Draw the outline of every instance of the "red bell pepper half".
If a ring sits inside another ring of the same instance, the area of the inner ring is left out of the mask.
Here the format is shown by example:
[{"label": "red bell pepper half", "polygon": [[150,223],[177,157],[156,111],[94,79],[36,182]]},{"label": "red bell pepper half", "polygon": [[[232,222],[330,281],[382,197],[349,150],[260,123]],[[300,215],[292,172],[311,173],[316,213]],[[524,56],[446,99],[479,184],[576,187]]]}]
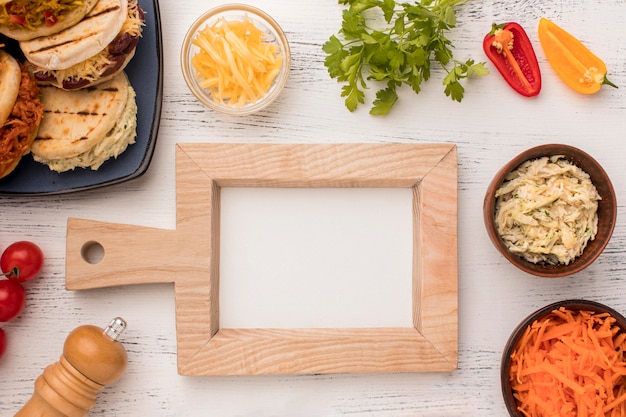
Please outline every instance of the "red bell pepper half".
[{"label": "red bell pepper half", "polygon": [[492,30],[485,37],[483,41],[483,48],[485,53],[511,87],[520,94],[527,97],[537,96],[541,89],[541,75],[539,65],[532,45],[524,29],[518,23],[510,22],[502,25],[493,24]]}]

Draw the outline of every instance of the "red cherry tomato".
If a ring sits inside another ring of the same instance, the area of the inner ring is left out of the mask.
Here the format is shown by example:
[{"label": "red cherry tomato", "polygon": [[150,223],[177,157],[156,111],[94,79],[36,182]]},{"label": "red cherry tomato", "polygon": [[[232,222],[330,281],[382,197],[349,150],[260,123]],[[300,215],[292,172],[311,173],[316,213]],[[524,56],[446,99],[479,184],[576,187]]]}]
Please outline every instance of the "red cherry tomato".
[{"label": "red cherry tomato", "polygon": [[4,331],[1,327],[0,330],[0,358],[1,358],[6,350],[6,336]]},{"label": "red cherry tomato", "polygon": [[18,316],[24,308],[26,299],[25,291],[22,285],[17,281],[6,279],[2,279],[0,282],[0,322],[7,322]]},{"label": "red cherry tomato", "polygon": [[34,279],[40,272],[43,266],[44,260],[43,253],[39,246],[32,242],[26,241],[19,241],[11,244],[4,251],[0,259],[0,268],[5,275],[10,279],[25,282]]}]

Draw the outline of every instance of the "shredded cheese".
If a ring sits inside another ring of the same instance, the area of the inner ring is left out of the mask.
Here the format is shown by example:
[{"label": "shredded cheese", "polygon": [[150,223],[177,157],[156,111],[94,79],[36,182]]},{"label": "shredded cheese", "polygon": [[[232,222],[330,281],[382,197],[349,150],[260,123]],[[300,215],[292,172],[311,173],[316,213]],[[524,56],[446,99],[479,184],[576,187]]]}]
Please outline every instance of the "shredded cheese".
[{"label": "shredded cheese", "polygon": [[66,69],[60,70],[43,70],[46,74],[54,76],[58,85],[62,85],[63,81],[65,80],[74,78],[87,80],[91,82],[98,80],[104,72],[111,64],[112,62],[109,57],[108,51],[104,50],[97,54],[78,63]]},{"label": "shredded cheese", "polygon": [[243,20],[229,21],[224,18],[219,18],[212,26],[206,26],[198,32],[192,43],[201,49],[192,57],[191,63],[196,72],[195,76],[201,88],[207,90],[214,102],[231,106],[238,107],[258,101],[270,89],[274,80],[281,70],[282,58],[279,48],[276,44],[267,41],[264,32],[255,26],[252,20],[247,15]]},{"label": "shredded cheese", "polygon": [[598,218],[597,214],[598,202],[601,198],[587,173],[561,156],[551,156],[526,162],[508,175],[503,184],[496,192],[496,205],[495,220],[498,233],[510,251],[533,263],[560,264],[568,264],[581,254],[589,242],[596,237]]},{"label": "shredded cheese", "polygon": [[142,15],[144,13],[142,8],[141,13],[137,1],[128,1],[128,8],[127,17],[119,33],[122,34],[126,33],[127,34],[134,37],[140,37],[142,34],[144,23]]}]

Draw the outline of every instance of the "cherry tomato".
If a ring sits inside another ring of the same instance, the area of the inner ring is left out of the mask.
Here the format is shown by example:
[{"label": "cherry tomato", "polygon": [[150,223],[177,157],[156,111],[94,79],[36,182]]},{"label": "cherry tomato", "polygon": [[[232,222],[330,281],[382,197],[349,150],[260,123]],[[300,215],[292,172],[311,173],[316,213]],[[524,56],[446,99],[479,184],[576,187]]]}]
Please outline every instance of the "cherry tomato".
[{"label": "cherry tomato", "polygon": [[1,358],[6,350],[6,336],[4,331],[1,327],[0,330],[0,358]]},{"label": "cherry tomato", "polygon": [[26,299],[25,291],[22,285],[16,281],[8,279],[2,279],[0,282],[0,322],[7,322],[18,316],[24,308]]},{"label": "cherry tomato", "polygon": [[25,282],[34,279],[40,272],[43,266],[44,260],[43,253],[39,246],[32,242],[26,241],[19,241],[11,244],[4,251],[0,259],[0,268],[5,275],[10,279]]}]

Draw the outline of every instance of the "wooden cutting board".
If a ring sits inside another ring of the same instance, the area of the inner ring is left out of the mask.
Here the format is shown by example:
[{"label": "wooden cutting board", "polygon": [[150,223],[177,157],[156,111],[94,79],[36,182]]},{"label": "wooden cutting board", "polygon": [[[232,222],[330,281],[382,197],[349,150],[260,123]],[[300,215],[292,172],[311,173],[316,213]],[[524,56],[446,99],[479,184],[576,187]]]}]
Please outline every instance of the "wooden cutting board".
[{"label": "wooden cutting board", "polygon": [[[239,375],[450,371],[457,367],[458,355],[457,174],[457,147],[449,144],[178,144],[176,148],[176,230],[169,230],[72,218],[68,219],[66,249],[66,288],[73,290],[140,284],[175,283],[178,372],[183,375]],[[224,187],[326,187],[409,188],[413,190],[413,255],[412,268],[413,326],[406,328],[379,328],[241,329],[219,328],[220,190]],[[104,257],[96,261],[85,255],[94,244],[104,248]]]}]

